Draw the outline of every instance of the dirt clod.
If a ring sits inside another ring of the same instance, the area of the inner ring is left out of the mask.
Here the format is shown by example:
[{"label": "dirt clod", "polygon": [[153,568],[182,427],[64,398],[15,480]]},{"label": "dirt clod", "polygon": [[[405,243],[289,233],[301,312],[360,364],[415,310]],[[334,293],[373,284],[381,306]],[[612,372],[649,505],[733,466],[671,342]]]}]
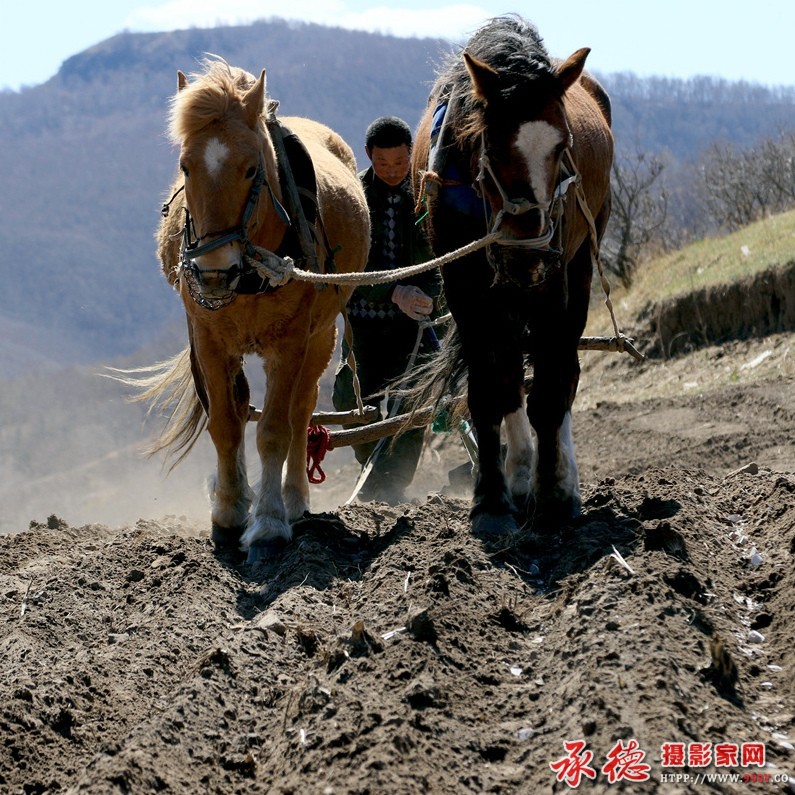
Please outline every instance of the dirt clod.
[{"label": "dirt clod", "polygon": [[[746,795],[742,773],[795,774],[795,437],[795,381],[782,371],[756,382],[732,381],[697,390],[684,387],[732,364],[729,350],[718,359],[702,352],[690,360],[629,368],[607,362],[583,371],[581,399],[574,422],[585,508],[581,517],[562,525],[526,528],[496,549],[470,533],[467,500],[447,495],[397,507],[355,504],[306,520],[279,557],[253,566],[213,554],[208,525],[176,533],[170,524],[147,519],[130,528],[72,527],[55,517],[0,542],[0,791],[105,795],[125,792],[220,793],[224,795],[480,793],[519,795],[565,791],[549,765],[567,755],[564,743],[582,740],[593,755],[593,792],[696,793],[708,791],[700,784],[665,781],[663,764],[662,745],[763,743],[771,768],[708,765],[701,773],[740,773],[740,780],[712,782],[710,792]],[[651,775],[642,785],[610,784],[601,769],[616,746],[637,741]],[[434,454],[454,469],[465,453],[436,446]],[[786,366],[787,341],[765,342]],[[756,352],[734,345],[743,361]]]}]

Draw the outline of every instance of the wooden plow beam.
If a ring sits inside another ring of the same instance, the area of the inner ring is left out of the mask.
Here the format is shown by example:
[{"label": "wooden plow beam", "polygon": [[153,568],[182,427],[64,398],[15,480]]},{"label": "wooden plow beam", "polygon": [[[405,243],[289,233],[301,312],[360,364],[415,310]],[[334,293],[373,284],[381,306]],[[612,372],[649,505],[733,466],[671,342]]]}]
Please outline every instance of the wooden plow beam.
[{"label": "wooden plow beam", "polygon": [[[416,410],[415,412],[402,414],[375,422],[379,412],[374,406],[364,406],[364,415],[357,410],[342,412],[320,412],[312,415],[311,425],[357,425],[363,427],[347,428],[336,431],[330,431],[330,449],[376,441],[380,438],[393,435],[400,430],[427,426],[432,422],[440,407],[431,406]],[[577,349],[616,352],[625,351],[638,360],[645,358],[632,344],[628,338],[618,339],[614,337],[582,337]],[[258,421],[262,412],[253,406],[249,406],[249,421]],[[445,404],[446,408],[453,410],[466,397],[462,395]]]},{"label": "wooden plow beam", "polygon": [[[373,422],[377,418],[378,410],[372,406],[364,406],[364,413],[354,410],[339,412],[318,412],[313,414],[311,420],[311,425],[332,425],[336,424],[345,425],[359,425]],[[249,409],[248,421],[258,421],[261,416],[261,410],[250,404]]]},{"label": "wooden plow beam", "polygon": [[[429,407],[416,411],[413,416],[407,413],[375,422],[378,412],[375,407],[365,406],[363,415],[357,410],[342,412],[324,412],[313,414],[311,425],[358,425],[363,426],[330,432],[330,449],[375,441],[385,436],[393,435],[410,420],[409,428],[427,426],[433,419],[435,407]],[[258,421],[262,412],[253,406],[249,406],[249,421]]]}]

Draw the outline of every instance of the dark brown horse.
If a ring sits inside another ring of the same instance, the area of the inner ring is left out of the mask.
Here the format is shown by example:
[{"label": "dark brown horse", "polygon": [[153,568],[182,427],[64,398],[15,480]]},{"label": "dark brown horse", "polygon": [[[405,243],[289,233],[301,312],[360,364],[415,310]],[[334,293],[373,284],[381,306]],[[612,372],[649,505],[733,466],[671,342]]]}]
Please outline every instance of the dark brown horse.
[{"label": "dark brown horse", "polygon": [[[573,447],[571,410],[579,380],[577,347],[586,322],[595,252],[610,214],[610,175],[613,148],[609,99],[596,80],[583,71],[589,49],[580,49],[563,62],[550,58],[535,27],[516,16],[493,19],[474,34],[461,56],[453,57],[434,85],[427,110],[419,126],[413,154],[412,171],[418,191],[426,197],[428,230],[434,252],[439,256],[494,231],[500,235],[496,244],[443,267],[446,298],[458,330],[450,355],[467,366],[468,402],[479,445],[479,467],[471,512],[473,531],[491,533],[515,530],[517,515],[527,512],[559,518],[575,516],[580,510],[579,478]],[[532,388],[524,395],[525,356],[533,365]],[[503,458],[500,435],[504,423],[508,451]],[[596,226],[589,226],[588,208]]]}]

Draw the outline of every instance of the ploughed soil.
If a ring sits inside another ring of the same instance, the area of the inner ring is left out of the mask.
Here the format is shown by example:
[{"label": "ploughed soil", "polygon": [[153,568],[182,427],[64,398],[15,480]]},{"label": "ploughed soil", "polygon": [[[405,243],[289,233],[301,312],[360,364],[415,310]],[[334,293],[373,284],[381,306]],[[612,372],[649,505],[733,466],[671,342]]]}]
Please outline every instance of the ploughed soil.
[{"label": "ploughed soil", "polygon": [[[582,771],[581,789],[600,793],[793,792],[795,754],[795,337],[787,332],[699,349],[676,359],[634,363],[626,356],[588,352],[574,420],[584,502],[583,516],[563,526],[532,525],[502,543],[487,543],[469,533],[466,498],[446,488],[431,496],[423,495],[465,457],[453,439],[432,442],[416,484],[419,497],[410,505],[356,504],[318,514],[296,526],[294,541],[279,558],[252,567],[214,554],[207,528],[175,518],[142,519],[131,527],[68,526],[54,515],[0,540],[0,793],[358,793],[544,793],[569,791]],[[329,485],[324,503],[335,502]]]}]

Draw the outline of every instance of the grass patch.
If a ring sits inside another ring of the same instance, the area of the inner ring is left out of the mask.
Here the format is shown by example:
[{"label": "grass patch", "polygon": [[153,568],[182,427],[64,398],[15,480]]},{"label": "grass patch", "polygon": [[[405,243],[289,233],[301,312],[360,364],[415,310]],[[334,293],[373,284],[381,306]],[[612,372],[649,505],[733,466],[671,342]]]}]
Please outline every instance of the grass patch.
[{"label": "grass patch", "polygon": [[[616,308],[619,321],[627,323],[648,305],[687,294],[702,288],[738,281],[774,267],[782,267],[795,261],[795,210],[761,220],[723,237],[707,238],[640,265],[631,288],[627,291],[617,283],[616,277],[608,276],[612,285],[611,297]],[[595,305],[590,309],[595,322],[589,324],[590,334],[605,329],[605,319],[598,305],[604,298],[599,289],[595,294]]]}]

